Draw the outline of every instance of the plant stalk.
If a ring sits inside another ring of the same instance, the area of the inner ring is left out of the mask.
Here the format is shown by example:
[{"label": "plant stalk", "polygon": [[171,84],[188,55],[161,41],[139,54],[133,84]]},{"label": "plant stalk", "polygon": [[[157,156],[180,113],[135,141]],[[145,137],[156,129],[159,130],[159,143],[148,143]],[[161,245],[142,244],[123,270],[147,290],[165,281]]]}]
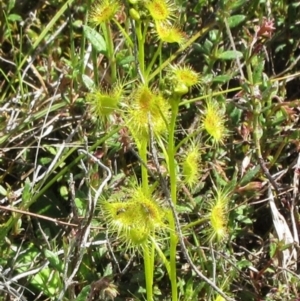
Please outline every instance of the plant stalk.
[{"label": "plant stalk", "polygon": [[[171,99],[171,119],[169,127],[168,159],[168,163],[170,179],[170,183],[171,197],[174,206],[176,206],[177,200],[177,189],[176,172],[175,149],[175,131],[176,121],[178,113],[179,103],[179,97],[176,96],[175,99]],[[177,287],[176,264],[176,250],[178,239],[176,232],[176,227],[173,215],[170,221],[170,272],[170,277],[172,292],[172,301],[177,301],[178,299]]]}]

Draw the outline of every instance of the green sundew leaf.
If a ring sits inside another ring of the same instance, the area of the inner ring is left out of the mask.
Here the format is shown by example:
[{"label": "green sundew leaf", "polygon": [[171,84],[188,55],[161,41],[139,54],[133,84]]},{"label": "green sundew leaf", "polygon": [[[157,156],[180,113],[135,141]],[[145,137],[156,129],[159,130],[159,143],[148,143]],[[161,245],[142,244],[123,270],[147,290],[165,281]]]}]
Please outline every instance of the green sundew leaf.
[{"label": "green sundew leaf", "polygon": [[91,289],[91,285],[88,285],[84,287],[79,294],[75,300],[76,301],[86,301],[88,299],[88,295],[89,295]]},{"label": "green sundew leaf", "polygon": [[95,84],[93,80],[88,76],[84,74],[82,74],[82,81],[86,87],[87,88],[90,90],[93,90],[95,88]]},{"label": "green sundew leaf", "polygon": [[243,56],[243,54],[241,52],[232,50],[228,50],[230,51],[225,51],[219,54],[218,55],[218,59],[225,60],[232,60],[238,58],[242,58]]},{"label": "green sundew leaf", "polygon": [[105,40],[104,39],[96,30],[86,25],[84,25],[83,28],[84,33],[87,38],[98,52],[105,54],[107,49]]},{"label": "green sundew leaf", "polygon": [[237,26],[241,23],[246,19],[246,16],[244,15],[235,15],[233,16],[232,16],[227,19],[229,27],[232,28],[236,27]]}]

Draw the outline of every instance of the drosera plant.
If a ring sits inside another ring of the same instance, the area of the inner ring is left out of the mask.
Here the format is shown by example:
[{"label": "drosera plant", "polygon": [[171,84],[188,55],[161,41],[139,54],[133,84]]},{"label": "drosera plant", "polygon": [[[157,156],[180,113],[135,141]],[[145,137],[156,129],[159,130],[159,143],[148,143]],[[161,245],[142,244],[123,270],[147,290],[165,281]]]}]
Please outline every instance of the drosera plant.
[{"label": "drosera plant", "polygon": [[[125,47],[132,46],[125,51],[134,54],[135,71],[131,73],[138,76],[134,83],[129,77],[131,93],[120,104],[120,109],[110,110],[109,114],[120,114],[131,138],[137,149],[138,157],[141,162],[141,184],[132,185],[136,189],[124,194],[129,196],[123,201],[114,199],[113,193],[108,201],[100,202],[100,208],[109,230],[115,232],[118,239],[132,249],[142,250],[145,272],[147,301],[154,300],[153,291],[154,264],[156,254],[160,257],[165,265],[170,279],[172,300],[178,300],[177,266],[177,249],[179,240],[178,235],[178,220],[176,212],[168,213],[164,220],[159,222],[155,221],[158,217],[154,213],[164,209],[158,207],[154,210],[149,203],[155,188],[160,183],[150,177],[148,164],[149,160],[148,149],[159,147],[163,155],[169,177],[169,195],[165,191],[166,197],[171,197],[172,207],[176,208],[178,201],[178,193],[177,189],[181,176],[178,172],[176,129],[180,103],[183,97],[188,94],[190,90],[201,86],[201,75],[190,66],[186,64],[170,64],[175,58],[166,58],[162,46],[166,43],[176,43],[180,46],[177,56],[194,41],[197,35],[188,39],[173,20],[175,16],[176,6],[172,1],[154,1],[130,1],[124,8],[125,16],[123,16],[124,28],[131,28],[132,33],[124,35]],[[122,27],[113,13],[108,13],[113,6],[109,7],[109,1],[101,1],[95,3],[91,11],[90,19],[93,25],[99,25],[107,46],[108,63],[111,67],[112,77],[112,84],[117,80],[115,67],[122,68],[116,61],[113,44],[109,34],[113,23],[117,24],[121,34],[124,34]],[[188,150],[182,165],[182,180],[190,187],[195,185],[199,174],[201,142],[197,142]],[[217,104],[208,103],[208,107],[210,120],[203,126],[216,141],[216,144],[225,139],[225,118],[219,111]],[[169,261],[163,254],[154,229],[153,222],[157,223],[169,233]],[[112,107],[104,99],[91,92],[86,99],[93,100],[91,109],[98,107]],[[216,203],[212,210],[212,225],[218,228],[218,219],[224,218],[221,207],[225,204]],[[153,57],[148,59],[147,42],[152,40],[159,44]],[[213,285],[224,298],[230,299],[219,289]],[[153,73],[154,68],[160,69],[156,77]],[[164,62],[168,62],[167,69],[163,70]],[[168,80],[162,81],[163,73]],[[108,18],[103,21],[103,16],[107,14]],[[98,43],[90,38],[92,44]],[[153,88],[158,85],[165,88]],[[217,229],[215,233],[220,233],[221,229]],[[137,199],[131,196],[140,195]]]}]

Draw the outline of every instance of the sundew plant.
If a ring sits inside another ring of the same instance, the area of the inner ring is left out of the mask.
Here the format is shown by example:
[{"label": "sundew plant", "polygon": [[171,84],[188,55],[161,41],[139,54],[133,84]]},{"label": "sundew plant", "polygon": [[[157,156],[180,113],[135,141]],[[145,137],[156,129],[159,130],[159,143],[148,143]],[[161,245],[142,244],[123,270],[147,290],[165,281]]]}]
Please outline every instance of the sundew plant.
[{"label": "sundew plant", "polygon": [[0,178],[1,210],[0,283],[0,301],[15,298],[33,300],[170,300],[174,301],[185,300],[299,300],[299,277],[297,273],[298,233],[299,215],[297,209],[300,161],[298,127],[299,85],[299,33],[296,29],[299,20],[299,3],[279,1],[254,1],[114,0],[76,1],[49,0],[46,4],[28,6],[12,1],[5,5],[0,17],[3,48],[0,58],[2,96],[0,150],[3,174]]}]

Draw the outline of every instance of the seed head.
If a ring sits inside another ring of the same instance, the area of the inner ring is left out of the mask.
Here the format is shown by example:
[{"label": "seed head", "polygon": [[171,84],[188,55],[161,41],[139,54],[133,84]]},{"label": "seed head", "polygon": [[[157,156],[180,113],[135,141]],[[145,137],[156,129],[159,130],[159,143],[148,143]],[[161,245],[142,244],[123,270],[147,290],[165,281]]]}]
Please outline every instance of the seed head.
[{"label": "seed head", "polygon": [[190,188],[194,187],[198,182],[199,184],[200,170],[200,154],[201,156],[199,144],[198,146],[197,143],[192,142],[185,155],[184,162],[183,160],[182,167],[182,171],[183,179],[184,183],[190,187]]},{"label": "seed head", "polygon": [[156,21],[166,21],[175,17],[174,14],[175,9],[173,3],[173,1],[167,0],[148,0],[145,5],[149,12],[152,18]]},{"label": "seed head", "polygon": [[105,91],[101,89],[95,90],[87,95],[87,101],[91,106],[91,113],[98,117],[102,117],[106,118],[116,110],[121,99],[123,94],[123,86],[117,83],[111,91]]},{"label": "seed head", "polygon": [[156,32],[158,37],[162,42],[171,43],[177,43],[181,45],[186,41],[186,37],[185,33],[181,30],[179,26],[173,25],[168,24],[170,23],[164,22],[155,22],[156,28]]},{"label": "seed head", "polygon": [[225,124],[226,120],[224,111],[222,109],[219,105],[215,100],[208,100],[207,103],[201,119],[202,123],[202,126],[212,138],[214,143],[216,144],[223,143],[224,140],[227,135],[227,130]]},{"label": "seed head", "polygon": [[166,214],[164,209],[160,207],[159,203],[154,199],[145,195],[141,187],[136,187],[125,193],[131,196],[126,202],[114,201],[103,201],[101,204],[102,211],[108,225],[109,231],[117,234],[117,238],[129,248],[143,249],[159,232],[163,232],[166,228],[165,219]]},{"label": "seed head", "polygon": [[91,10],[89,17],[90,22],[95,25],[99,25],[102,23],[109,21],[114,18],[117,12],[121,9],[121,5],[120,1],[116,0],[100,0],[94,4]]},{"label": "seed head", "polygon": [[169,68],[170,75],[174,77],[175,81],[177,81],[177,83],[183,84],[189,87],[200,85],[201,81],[200,74],[192,69],[189,65],[182,65],[184,66],[176,65],[171,65]]},{"label": "seed head", "polygon": [[167,127],[166,120],[169,114],[169,106],[167,102],[161,95],[154,92],[150,90],[147,86],[142,85],[136,89],[130,97],[132,100],[127,111],[127,125],[135,141],[138,145],[149,138],[149,121],[153,131],[155,135],[162,135],[167,131]]},{"label": "seed head", "polygon": [[228,223],[228,207],[230,199],[229,198],[229,194],[222,190],[217,190],[215,193],[214,198],[209,205],[208,203],[209,208],[207,216],[209,220],[210,224],[209,228],[207,231],[207,237],[209,242],[215,242],[219,243],[223,241],[227,237],[228,231],[227,225]]}]

